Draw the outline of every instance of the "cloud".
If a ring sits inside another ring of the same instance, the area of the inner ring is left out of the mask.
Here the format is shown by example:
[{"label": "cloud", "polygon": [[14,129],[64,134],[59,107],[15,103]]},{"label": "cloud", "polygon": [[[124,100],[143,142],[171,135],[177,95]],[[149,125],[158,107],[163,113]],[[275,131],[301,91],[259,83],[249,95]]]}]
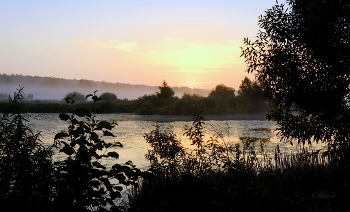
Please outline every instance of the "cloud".
[{"label": "cloud", "polygon": [[119,40],[115,39],[105,39],[91,38],[87,38],[89,39],[85,39],[73,40],[72,43],[76,45],[92,47],[109,48],[117,49],[123,51],[133,51],[133,49],[138,45],[134,42],[123,42]]},{"label": "cloud", "polygon": [[159,43],[154,45],[153,48],[145,52],[146,60],[151,63],[166,66],[178,67],[179,70],[191,72],[203,72],[203,69],[220,69],[233,67],[237,63],[242,63],[242,59],[240,57],[240,50],[239,45],[243,42],[235,40],[231,40],[219,42],[211,42],[189,41],[181,39],[168,38]]}]

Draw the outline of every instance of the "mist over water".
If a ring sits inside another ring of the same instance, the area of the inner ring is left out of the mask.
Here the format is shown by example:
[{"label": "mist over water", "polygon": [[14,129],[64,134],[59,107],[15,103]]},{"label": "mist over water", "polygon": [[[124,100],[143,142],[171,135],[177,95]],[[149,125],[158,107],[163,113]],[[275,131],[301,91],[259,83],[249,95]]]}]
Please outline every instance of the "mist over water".
[{"label": "mist over water", "polygon": [[[153,94],[159,90],[158,86],[139,85],[135,85],[123,83],[117,83],[103,82],[81,79],[66,79],[47,77],[32,76],[12,75],[0,74],[0,85],[1,93],[5,94],[5,100],[8,94],[12,95],[19,87],[24,87],[24,94],[33,94],[35,100],[62,100],[66,94],[71,92],[76,91],[85,95],[92,93],[96,90],[98,90],[97,96],[105,92],[110,92],[116,94],[119,99],[130,99],[128,100],[136,99],[146,94]],[[186,87],[174,87],[173,90],[177,96],[181,97],[183,93],[194,93],[207,96],[210,90],[202,89],[193,89]]]}]

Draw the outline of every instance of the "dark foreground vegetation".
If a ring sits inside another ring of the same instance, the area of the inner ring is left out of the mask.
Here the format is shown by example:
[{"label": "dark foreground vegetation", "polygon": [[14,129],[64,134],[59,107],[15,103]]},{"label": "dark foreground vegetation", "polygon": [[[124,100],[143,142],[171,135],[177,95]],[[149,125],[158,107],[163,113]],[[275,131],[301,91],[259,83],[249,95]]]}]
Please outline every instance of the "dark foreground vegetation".
[{"label": "dark foreground vegetation", "polygon": [[[225,141],[225,134],[219,131],[208,140],[204,140],[203,132],[205,125],[203,117],[199,115],[194,116],[193,124],[187,127],[184,135],[192,141],[192,148],[185,148],[173,132],[164,131],[157,126],[153,131],[145,135],[146,142],[151,146],[146,157],[151,165],[149,170],[139,170],[130,161],[125,164],[116,164],[107,168],[103,163],[103,158],[117,159],[119,155],[114,151],[114,147],[122,147],[121,143],[107,143],[102,140],[103,136],[114,136],[111,131],[116,124],[98,119],[95,108],[91,111],[73,106],[73,113],[69,114],[59,114],[58,119],[69,122],[68,131],[55,134],[54,145],[47,147],[43,146],[40,140],[40,133],[32,131],[30,124],[20,112],[21,103],[17,101],[23,97],[20,90],[10,101],[6,111],[1,118],[0,133],[1,142],[0,155],[0,203],[3,208],[12,211],[179,211],[253,211],[258,210],[281,211],[349,211],[350,171],[349,164],[332,152],[309,151],[303,148],[295,153],[280,152],[277,145],[274,153],[264,151],[264,144],[269,140],[249,137],[242,137],[240,145]],[[53,155],[59,151],[65,154],[66,158],[59,161],[53,160]],[[96,103],[100,100],[95,93],[88,96]],[[73,103],[72,99],[67,98],[67,102]]]},{"label": "dark foreground vegetation", "polygon": [[[237,96],[235,90],[222,84],[218,85],[211,91],[207,97],[196,94],[184,93],[181,98],[176,96],[173,88],[169,87],[165,80],[159,88],[159,91],[154,94],[144,95],[134,100],[122,99],[118,99],[114,93],[108,92],[102,93],[99,97],[102,101],[95,103],[102,112],[109,113],[136,113],[142,115],[151,115],[155,114],[168,115],[191,115],[196,111],[205,111],[206,114],[223,114],[246,113],[266,113],[269,109],[268,104],[260,85],[255,81],[251,81],[248,77],[242,80]],[[50,100],[33,100],[32,94],[28,94],[24,105],[22,109],[24,113],[57,113],[68,112],[71,110],[70,105],[67,105],[64,100],[60,101]],[[91,108],[94,103],[86,100],[84,94],[77,92],[69,92],[65,97],[74,97],[76,106],[87,108]],[[0,110],[5,107],[6,101],[0,101]]]},{"label": "dark foreground vegetation", "polygon": [[[261,29],[255,41],[245,40],[242,52],[248,66],[248,71],[255,73],[259,84],[271,102],[271,110],[267,116],[278,124],[282,140],[289,142],[296,141],[301,143],[324,142],[326,149],[314,151],[302,147],[295,153],[280,152],[278,146],[271,155],[264,150],[264,139],[254,138],[241,138],[241,144],[226,143],[223,134],[212,135],[209,140],[204,140],[203,129],[205,125],[203,117],[198,114],[194,116],[193,124],[186,129],[185,134],[192,142],[192,148],[185,148],[173,132],[164,131],[158,127],[144,137],[150,148],[146,157],[151,163],[150,171],[142,171],[134,167],[132,162],[105,167],[102,158],[118,159],[118,153],[111,148],[120,147],[120,143],[107,143],[102,140],[103,136],[114,136],[111,130],[116,124],[97,119],[97,107],[101,99],[94,93],[83,98],[91,98],[92,111],[77,104],[73,106],[74,95],[65,97],[73,113],[61,113],[58,118],[69,123],[67,131],[56,134],[54,146],[44,147],[40,140],[40,133],[33,132],[20,109],[23,94],[20,89],[9,101],[0,122],[0,209],[11,211],[258,211],[350,211],[350,121],[349,93],[350,89],[350,14],[350,3],[345,1],[289,0],[287,9],[282,5],[277,4],[260,17],[259,24]],[[144,110],[169,111],[165,100],[174,94],[164,81],[158,93],[139,99]],[[56,149],[67,156],[60,161],[53,161],[52,156]],[[129,192],[121,196],[127,186]],[[231,93],[230,89],[223,89]]]},{"label": "dark foreground vegetation", "polygon": [[[141,172],[130,161],[125,164],[116,164],[111,167],[107,167],[100,163],[102,158],[112,158],[117,159],[119,156],[117,152],[113,151],[113,147],[121,147],[120,142],[108,143],[102,140],[102,136],[114,136],[111,131],[116,124],[96,119],[96,109],[88,110],[81,108],[74,109],[70,115],[63,113],[59,115],[58,119],[69,123],[68,130],[55,134],[53,146],[45,147],[40,140],[40,133],[32,130],[28,121],[22,114],[20,101],[24,97],[21,88],[10,100],[1,117],[0,126],[0,203],[2,210],[7,211],[122,211],[126,209],[116,203],[121,196],[121,192],[125,186],[136,185]],[[53,161],[52,155],[58,151],[65,155],[64,159],[57,161]],[[87,98],[91,97],[94,103],[100,99],[94,94],[89,94]],[[70,98],[66,98],[68,103],[75,102]]]},{"label": "dark foreground vegetation", "polygon": [[275,153],[269,154],[264,150],[264,139],[245,137],[241,138],[241,144],[234,144],[224,141],[223,137],[213,137],[209,140],[203,140],[203,132],[204,122],[202,116],[195,116],[193,125],[189,126],[185,134],[192,140],[193,149],[185,149],[181,143],[172,132],[163,131],[158,127],[144,137],[152,148],[146,156],[151,163],[151,170],[153,174],[143,179],[141,187],[135,188],[130,197],[130,211],[279,211],[348,211],[350,207],[349,201],[350,197],[350,168],[347,162],[339,160],[337,156],[316,151],[310,151],[302,147],[295,153],[281,153],[277,145]]}]

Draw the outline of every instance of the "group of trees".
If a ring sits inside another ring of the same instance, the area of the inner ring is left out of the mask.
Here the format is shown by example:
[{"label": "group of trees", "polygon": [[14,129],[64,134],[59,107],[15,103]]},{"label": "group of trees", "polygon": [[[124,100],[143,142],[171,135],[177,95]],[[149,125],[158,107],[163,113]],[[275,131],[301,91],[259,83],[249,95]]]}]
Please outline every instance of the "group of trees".
[{"label": "group of trees", "polygon": [[[221,84],[217,85],[209,94],[207,97],[196,94],[192,94],[185,92],[180,98],[176,96],[174,91],[165,80],[159,87],[159,91],[154,93],[154,94],[142,96],[135,100],[120,99],[119,100],[115,94],[108,92],[103,93],[98,97],[102,100],[97,104],[106,112],[128,112],[146,115],[156,114],[179,115],[191,115],[199,111],[203,111],[206,114],[217,114],[240,113],[258,113],[265,112],[269,109],[268,104],[260,85],[257,81],[253,81],[246,77],[242,81],[237,95],[237,93],[234,88]],[[77,103],[88,104],[84,94],[76,92],[70,92],[64,97],[72,99]]]},{"label": "group of trees", "polygon": [[253,113],[266,112],[268,109],[268,104],[264,96],[262,89],[257,81],[252,81],[246,77],[241,84],[237,96],[234,88],[225,86],[224,84],[219,84],[211,91],[207,97],[202,96],[195,94],[184,93],[181,98],[174,95],[174,92],[165,81],[159,87],[160,91],[155,94],[142,96],[135,101],[135,105],[137,109],[136,112],[140,114],[173,114],[178,115],[193,114],[199,111],[202,111],[206,114],[217,114],[240,113]]},{"label": "group of trees", "polygon": [[[87,102],[86,96],[84,94],[74,91],[75,92],[71,92],[67,94],[66,93],[65,99],[70,98],[70,99],[74,99],[75,102]],[[116,101],[118,100],[117,96],[113,93],[109,92],[104,92],[98,97],[103,101]]]}]

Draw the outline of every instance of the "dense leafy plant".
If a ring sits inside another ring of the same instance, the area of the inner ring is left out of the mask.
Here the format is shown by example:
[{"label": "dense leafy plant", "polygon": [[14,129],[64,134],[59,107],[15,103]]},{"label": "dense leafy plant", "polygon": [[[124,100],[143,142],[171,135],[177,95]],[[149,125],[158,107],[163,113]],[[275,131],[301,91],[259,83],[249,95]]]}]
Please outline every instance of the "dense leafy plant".
[{"label": "dense leafy plant", "polygon": [[330,148],[341,158],[349,158],[350,148],[350,128],[349,124],[350,112],[349,101],[350,77],[349,73],[350,63],[349,53],[350,49],[350,5],[349,1],[288,0],[288,5],[278,4],[269,9],[259,19],[260,30],[255,41],[245,39],[242,54],[245,58],[248,66],[248,72],[254,72],[257,78],[272,101],[272,109],[268,116],[271,120],[275,120],[280,127],[282,138],[287,141],[295,139],[302,143],[321,142],[326,142]]},{"label": "dense leafy plant", "polygon": [[45,147],[40,139],[40,132],[35,132],[24,115],[21,112],[21,105],[20,101],[24,99],[23,87],[14,94],[13,98],[9,97],[9,101],[5,110],[0,119],[0,204],[2,209],[7,209],[13,211],[24,211],[28,210],[35,211],[47,211],[51,208],[53,170],[52,159],[52,154],[51,147]]},{"label": "dense leafy plant", "polygon": [[[96,108],[92,112],[83,108],[76,108],[71,115],[65,114],[59,114],[61,120],[69,122],[68,132],[61,132],[55,135],[55,142],[61,145],[60,151],[68,156],[65,160],[55,163],[55,174],[56,178],[55,197],[55,211],[62,211],[66,210],[75,211],[107,211],[107,209],[114,211],[121,211],[127,209],[117,204],[117,199],[122,197],[121,192],[125,187],[131,185],[136,186],[138,178],[141,172],[129,161],[124,165],[116,164],[111,167],[107,167],[103,164],[101,164],[100,159],[105,158],[111,158],[118,159],[118,153],[110,150],[113,147],[120,147],[123,145],[118,142],[110,143],[105,141],[100,138],[102,136],[115,136],[111,131],[116,124],[105,121],[96,120]],[[94,104],[101,99],[96,96],[96,92],[85,97],[87,98],[92,97]],[[67,97],[66,101],[72,103],[75,101]]]}]

